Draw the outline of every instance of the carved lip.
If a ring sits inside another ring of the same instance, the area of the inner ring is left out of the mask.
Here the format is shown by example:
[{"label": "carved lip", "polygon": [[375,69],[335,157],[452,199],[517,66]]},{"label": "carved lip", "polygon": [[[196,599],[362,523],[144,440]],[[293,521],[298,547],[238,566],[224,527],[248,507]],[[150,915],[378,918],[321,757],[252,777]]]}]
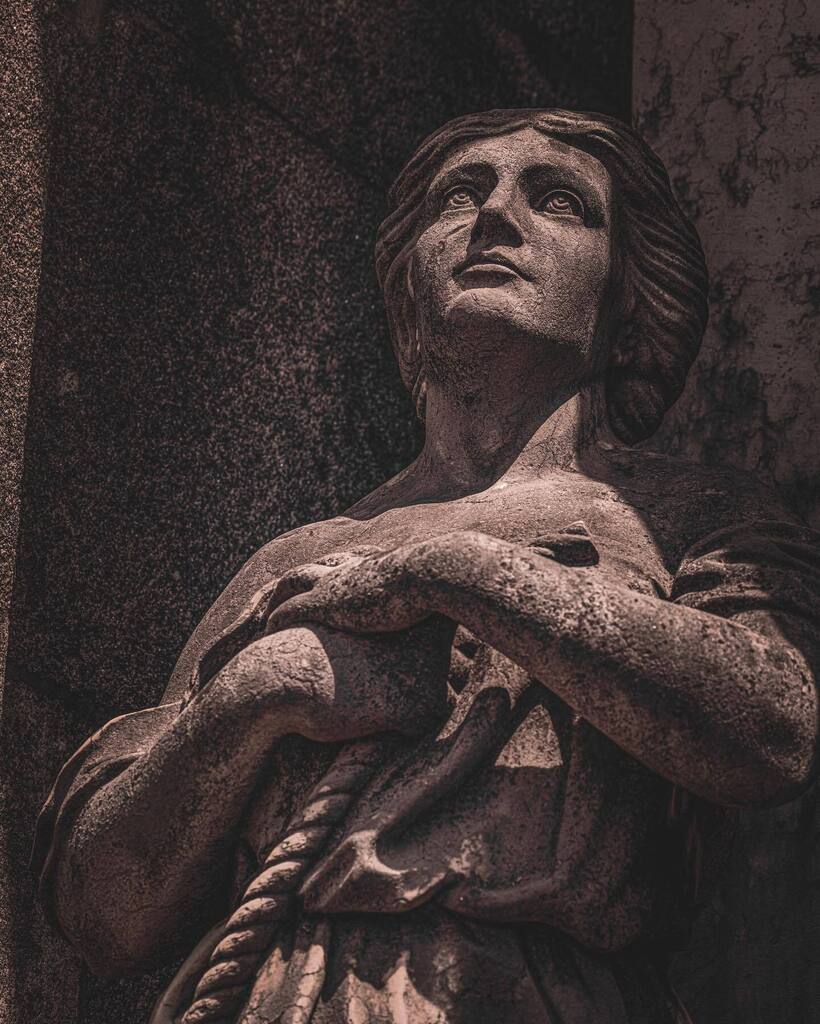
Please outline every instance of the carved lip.
[{"label": "carved lip", "polygon": [[472,269],[485,270],[492,273],[496,267],[501,267],[511,271],[525,280],[529,280],[529,278],[516,263],[504,254],[492,250],[488,251],[473,253],[455,266],[454,277]]}]

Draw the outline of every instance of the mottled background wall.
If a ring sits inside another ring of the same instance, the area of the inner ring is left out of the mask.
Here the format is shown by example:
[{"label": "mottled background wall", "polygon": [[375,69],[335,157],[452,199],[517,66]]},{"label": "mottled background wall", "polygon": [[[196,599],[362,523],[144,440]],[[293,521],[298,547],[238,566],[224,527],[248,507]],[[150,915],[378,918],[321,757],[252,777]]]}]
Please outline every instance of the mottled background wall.
[{"label": "mottled background wall", "polygon": [[[635,123],[667,163],[678,195],[700,231],[710,269],[710,325],[687,390],[650,445],[685,457],[740,466],[777,485],[792,506],[815,526],[820,526],[820,498],[817,437],[820,424],[820,348],[818,334],[820,230],[820,4],[791,0],[687,0],[635,0],[633,104]],[[801,800],[772,811],[755,810],[738,815],[734,840],[728,845],[722,882],[704,905],[691,948],[677,961],[675,975],[698,1023],[711,1024],[808,1024],[820,1018],[820,803],[816,788]]]},{"label": "mottled background wall", "polygon": [[52,104],[45,232],[33,353],[4,725],[11,753],[11,943],[15,949],[7,1011],[12,1024],[144,1024],[157,982],[100,982],[80,971],[33,907],[25,863],[34,815],[62,761],[89,731],[113,715],[156,701],[187,634],[241,562],[270,537],[308,520],[335,514],[405,462],[418,441],[414,417],[393,362],[372,266],[373,242],[391,180],[420,138],[453,115],[493,106],[566,105],[630,116],[631,11],[624,2],[430,2],[174,0],[56,1],[47,7],[20,7],[18,28],[41,33],[46,92]]},{"label": "mottled background wall", "polygon": [[[670,163],[681,196],[698,221],[714,271],[713,320],[702,360],[678,409],[653,446],[712,460],[730,461],[773,476],[804,513],[817,517],[812,438],[817,420],[817,349],[808,324],[817,289],[810,236],[811,108],[817,68],[809,10],[798,3],[770,13],[763,3],[590,2],[457,0],[398,3],[236,0],[50,0],[15,4],[2,39],[17,56],[15,135],[32,155],[13,175],[23,239],[17,285],[30,313],[12,323],[8,352],[19,353],[11,408],[21,428],[28,352],[33,356],[22,487],[8,483],[9,535],[20,494],[20,528],[3,719],[10,812],[6,951],[4,1024],[143,1024],[159,980],[103,982],[85,975],[36,910],[25,864],[34,815],[62,761],[85,735],[112,715],[155,701],[186,636],[226,580],[261,542],[303,521],[334,514],[408,459],[419,439],[392,360],[370,256],[386,188],[420,137],[457,113],[495,106],[562,105],[629,117],[633,101],[638,122]],[[744,818],[724,885],[703,913],[695,946],[678,961],[681,985],[704,1010],[703,1024],[808,1024],[817,885],[815,801],[807,800],[767,816]],[[40,265],[38,205],[45,193],[45,226]]]},{"label": "mottled background wall", "polygon": [[820,480],[816,445],[820,351],[817,338],[817,314],[820,301],[820,204],[817,199],[820,164],[820,5],[796,0],[733,0],[718,4],[705,0],[637,0],[635,14],[634,121],[669,166],[679,198],[697,226],[706,250],[711,279],[711,321],[698,362],[686,393],[652,444],[692,459],[738,465],[776,483],[786,498],[810,521],[820,526]]}]

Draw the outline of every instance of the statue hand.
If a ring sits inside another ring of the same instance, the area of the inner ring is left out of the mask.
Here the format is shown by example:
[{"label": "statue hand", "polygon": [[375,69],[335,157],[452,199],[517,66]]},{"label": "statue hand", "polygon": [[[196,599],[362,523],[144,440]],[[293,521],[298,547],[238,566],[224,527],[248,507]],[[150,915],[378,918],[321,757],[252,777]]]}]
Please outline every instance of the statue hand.
[{"label": "statue hand", "polygon": [[295,596],[309,591],[326,576],[331,575],[337,570],[343,567],[352,567],[368,556],[382,554],[381,549],[373,547],[362,547],[354,550],[328,554],[317,561],[300,565],[284,573],[278,580],[268,599],[268,615],[282,604]]},{"label": "statue hand", "polygon": [[[299,676],[303,684],[306,664],[313,664],[310,687],[304,688],[305,700],[294,700],[294,694],[303,692],[298,685],[287,687],[289,712],[296,715],[295,731],[311,739],[324,742],[358,738],[387,731],[416,736],[431,730],[445,717],[451,704],[446,683],[455,624],[425,606],[413,568],[417,545],[407,545],[390,552],[344,553],[303,565],[281,576],[270,602],[277,605],[268,618],[266,641],[299,644]],[[276,649],[274,678],[279,685],[295,652]],[[330,660],[333,671],[323,671],[324,659]],[[323,652],[314,665],[318,649]]]},{"label": "statue hand", "polygon": [[433,610],[425,599],[425,590],[414,568],[424,548],[429,548],[434,541],[402,546],[386,553],[338,555],[319,563],[305,565],[283,575],[273,598],[279,598],[278,605],[269,617],[266,632],[273,633],[306,622],[318,623],[349,632],[394,632],[408,629],[425,619]]},{"label": "statue hand", "polygon": [[[568,562],[566,555],[559,557],[554,552],[555,543],[547,545],[542,537],[532,545],[512,544],[478,531],[465,530],[446,533],[383,552],[332,556],[321,565],[304,565],[283,577],[277,592],[282,598],[268,620],[268,633],[309,621],[351,632],[371,633],[405,631],[434,613],[452,617],[448,593],[454,590],[481,590],[498,583],[502,576],[512,586],[535,568],[547,573],[551,562]],[[580,564],[588,564],[589,552],[584,549]],[[576,536],[569,538],[577,545]]]}]

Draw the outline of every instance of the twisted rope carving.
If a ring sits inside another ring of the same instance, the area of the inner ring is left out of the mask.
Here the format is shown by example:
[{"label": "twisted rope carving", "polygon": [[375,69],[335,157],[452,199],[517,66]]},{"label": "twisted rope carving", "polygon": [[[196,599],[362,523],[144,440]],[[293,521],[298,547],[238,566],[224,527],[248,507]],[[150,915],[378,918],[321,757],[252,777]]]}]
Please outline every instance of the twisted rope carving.
[{"label": "twisted rope carving", "polygon": [[332,835],[345,818],[352,804],[380,762],[376,754],[380,742],[374,740],[351,743],[341,751],[328,770],[311,792],[302,811],[290,825],[284,838],[266,854],[260,870],[247,887],[238,907],[224,926],[224,934],[214,949],[194,992],[190,1006],[179,1019],[179,1024],[232,1024],[248,997],[254,981],[275,939],[279,926],[296,905],[299,887],[311,868],[315,865]]}]

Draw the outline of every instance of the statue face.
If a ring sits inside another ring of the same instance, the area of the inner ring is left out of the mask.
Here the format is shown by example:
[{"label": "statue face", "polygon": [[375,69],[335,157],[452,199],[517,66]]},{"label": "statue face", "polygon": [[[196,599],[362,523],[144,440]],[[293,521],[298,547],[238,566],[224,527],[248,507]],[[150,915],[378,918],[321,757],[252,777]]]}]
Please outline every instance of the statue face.
[{"label": "statue face", "polygon": [[509,134],[467,143],[445,162],[431,183],[427,198],[426,228],[416,243],[412,271],[418,321],[425,345],[425,362],[434,377],[463,372],[466,364],[519,368],[520,372],[582,380],[602,359],[597,328],[610,270],[612,183],[607,169],[593,156],[527,128]]}]

